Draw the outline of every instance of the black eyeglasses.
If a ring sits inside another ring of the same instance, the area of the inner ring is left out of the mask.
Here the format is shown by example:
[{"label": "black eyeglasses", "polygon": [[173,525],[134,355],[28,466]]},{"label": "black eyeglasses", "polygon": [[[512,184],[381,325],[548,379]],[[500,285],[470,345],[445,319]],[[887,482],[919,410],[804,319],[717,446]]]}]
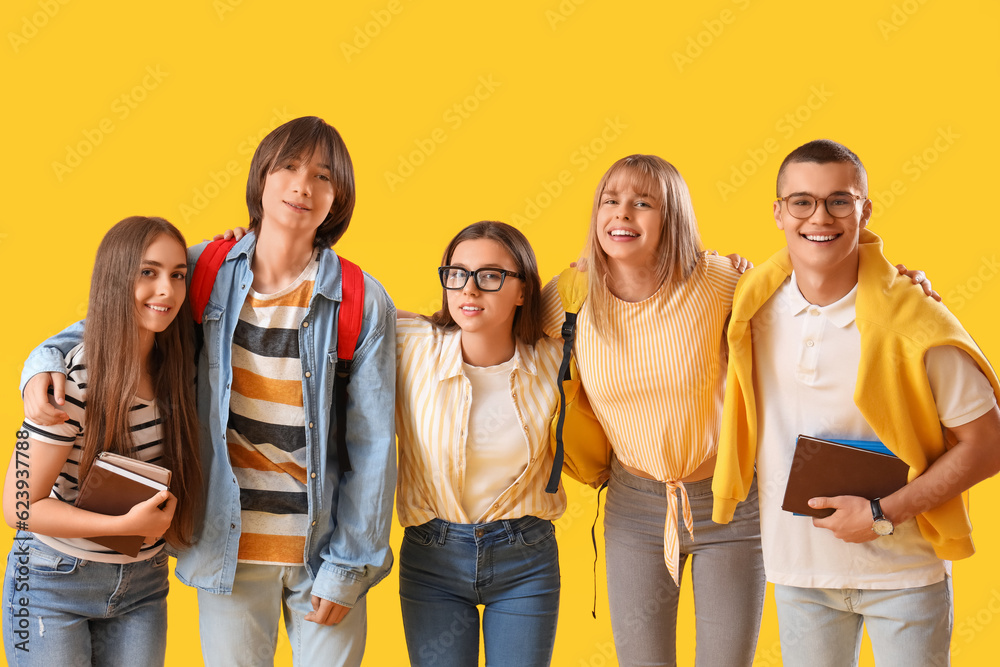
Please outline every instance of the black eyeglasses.
[{"label": "black eyeglasses", "polygon": [[456,290],[463,289],[471,276],[474,280],[475,284],[482,292],[496,292],[502,288],[506,276],[510,276],[524,281],[524,276],[516,272],[493,268],[482,268],[472,271],[460,267],[448,266],[443,266],[438,269],[441,285],[448,290]]},{"label": "black eyeglasses", "polygon": [[786,202],[788,213],[796,218],[806,219],[812,216],[816,209],[818,202],[823,201],[827,211],[832,217],[841,218],[850,216],[855,210],[855,205],[858,200],[864,201],[866,197],[849,194],[837,194],[824,198],[816,198],[809,194],[795,194],[778,199],[777,202]]}]

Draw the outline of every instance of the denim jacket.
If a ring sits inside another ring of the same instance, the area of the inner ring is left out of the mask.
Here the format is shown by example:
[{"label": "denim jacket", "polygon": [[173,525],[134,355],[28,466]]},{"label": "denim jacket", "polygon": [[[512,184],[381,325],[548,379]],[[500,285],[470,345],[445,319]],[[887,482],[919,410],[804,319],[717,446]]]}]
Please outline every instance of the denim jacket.
[{"label": "denim jacket", "polygon": [[[353,471],[342,475],[337,466],[336,446],[328,447],[328,432],[332,425],[332,388],[337,348],[337,313],[342,295],[340,263],[332,250],[322,250],[313,295],[299,332],[304,407],[307,424],[307,489],[309,524],[303,561],[314,581],[311,594],[350,607],[389,572],[392,562],[389,537],[396,472],[394,413],[395,345],[395,309],[383,286],[365,273],[364,316],[348,388],[347,443]],[[232,337],[253,276],[250,267],[257,237],[251,233],[234,246],[219,271],[203,317],[204,344],[199,359],[197,392],[203,466],[206,482],[205,516],[193,547],[179,554],[175,573],[182,582],[213,593],[231,593],[236,568],[241,521],[240,491],[229,461],[226,442],[230,398]],[[63,353],[82,339],[82,327],[79,323],[57,335],[32,352],[23,370],[21,387],[38,372],[63,372]],[[206,244],[188,249],[189,276]]]}]

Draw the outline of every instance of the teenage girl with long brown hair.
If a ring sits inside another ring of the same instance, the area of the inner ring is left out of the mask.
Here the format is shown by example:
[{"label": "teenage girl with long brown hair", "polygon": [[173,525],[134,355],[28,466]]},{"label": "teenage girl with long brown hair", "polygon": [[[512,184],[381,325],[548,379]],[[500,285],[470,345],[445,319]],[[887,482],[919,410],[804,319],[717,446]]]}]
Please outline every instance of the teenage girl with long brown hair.
[{"label": "teenage girl with long brown hair", "polygon": [[[189,547],[200,504],[201,480],[194,399],[193,329],[186,299],[187,248],[182,234],[165,219],[135,216],[121,221],[107,233],[98,248],[92,280],[84,341],[66,355],[66,422],[46,427],[25,419],[7,472],[3,498],[4,520],[19,531],[7,563],[4,591],[4,638],[7,661],[10,665],[97,664],[163,665],[166,642],[167,547]],[[111,452],[161,465],[172,472],[170,488],[134,505],[124,516],[110,516],[75,507],[78,492],[101,452]],[[87,539],[93,536],[142,535],[147,537],[137,557],[124,555]]]}]

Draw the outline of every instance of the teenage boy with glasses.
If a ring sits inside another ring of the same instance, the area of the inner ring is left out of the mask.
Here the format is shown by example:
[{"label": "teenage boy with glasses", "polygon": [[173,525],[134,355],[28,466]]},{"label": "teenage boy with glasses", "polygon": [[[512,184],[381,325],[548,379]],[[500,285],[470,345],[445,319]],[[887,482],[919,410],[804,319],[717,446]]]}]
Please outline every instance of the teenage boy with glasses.
[{"label": "teenage boy with glasses", "polygon": [[[952,619],[950,561],[970,556],[974,550],[962,492],[1000,470],[1000,383],[978,346],[944,306],[926,297],[883,258],[880,238],[866,229],[872,210],[865,169],[854,153],[833,141],[819,140],[801,146],[786,157],[779,170],[774,215],[788,246],[743,277],[735,292],[729,338],[730,354],[724,414],[714,483],[714,521],[728,523],[737,502],[745,498],[756,469],[760,499],[761,532],[766,576],[775,586],[783,660],[786,665],[837,666],[857,664],[862,624],[867,627],[877,664],[948,664]],[[909,484],[880,499],[844,496],[811,498],[810,508],[835,510],[828,518],[816,519],[783,511],[781,505],[798,434],[830,439],[877,440],[909,466]]]}]

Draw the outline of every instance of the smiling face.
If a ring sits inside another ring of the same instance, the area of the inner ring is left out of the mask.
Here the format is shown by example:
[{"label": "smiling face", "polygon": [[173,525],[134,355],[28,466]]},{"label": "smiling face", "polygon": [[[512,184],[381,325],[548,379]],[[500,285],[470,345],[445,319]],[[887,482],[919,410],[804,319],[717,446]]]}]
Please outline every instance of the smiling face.
[{"label": "smiling face", "polygon": [[140,329],[145,332],[158,333],[164,331],[174,319],[185,298],[187,265],[186,250],[177,240],[165,234],[161,234],[152,241],[144,253],[140,267],[140,273],[135,283],[135,299]]},{"label": "smiling face", "polygon": [[[777,227],[784,232],[793,267],[797,273],[809,272],[821,279],[857,282],[858,246],[860,232],[867,224],[872,212],[871,200],[864,199],[856,202],[850,216],[839,218],[831,217],[823,202],[818,202],[814,214],[803,220],[789,214],[786,202],[778,201],[772,206]],[[852,163],[843,162],[815,163],[811,161],[787,164],[781,179],[779,197],[785,197],[797,194],[808,194],[818,199],[835,199],[838,194],[868,196],[860,189],[857,169]]]},{"label": "smiling face", "polygon": [[[516,308],[524,303],[524,291],[522,279],[507,275],[499,292],[482,292],[471,275],[464,288],[456,290],[446,290],[449,313],[465,334],[493,336],[509,342],[512,338]],[[470,239],[457,244],[447,264],[472,271],[484,268],[502,269],[517,273],[518,268],[510,253],[497,241],[490,239]]]},{"label": "smiling face", "polygon": [[276,227],[305,234],[314,234],[330,212],[334,201],[334,190],[331,178],[331,170],[325,157],[317,150],[311,155],[282,161],[266,176],[262,194],[263,218],[261,228]]},{"label": "smiling face", "polygon": [[611,264],[618,263],[634,268],[656,266],[663,225],[663,214],[661,197],[651,183],[647,184],[638,179],[629,178],[623,172],[609,181],[599,199],[596,222],[599,243]]}]

